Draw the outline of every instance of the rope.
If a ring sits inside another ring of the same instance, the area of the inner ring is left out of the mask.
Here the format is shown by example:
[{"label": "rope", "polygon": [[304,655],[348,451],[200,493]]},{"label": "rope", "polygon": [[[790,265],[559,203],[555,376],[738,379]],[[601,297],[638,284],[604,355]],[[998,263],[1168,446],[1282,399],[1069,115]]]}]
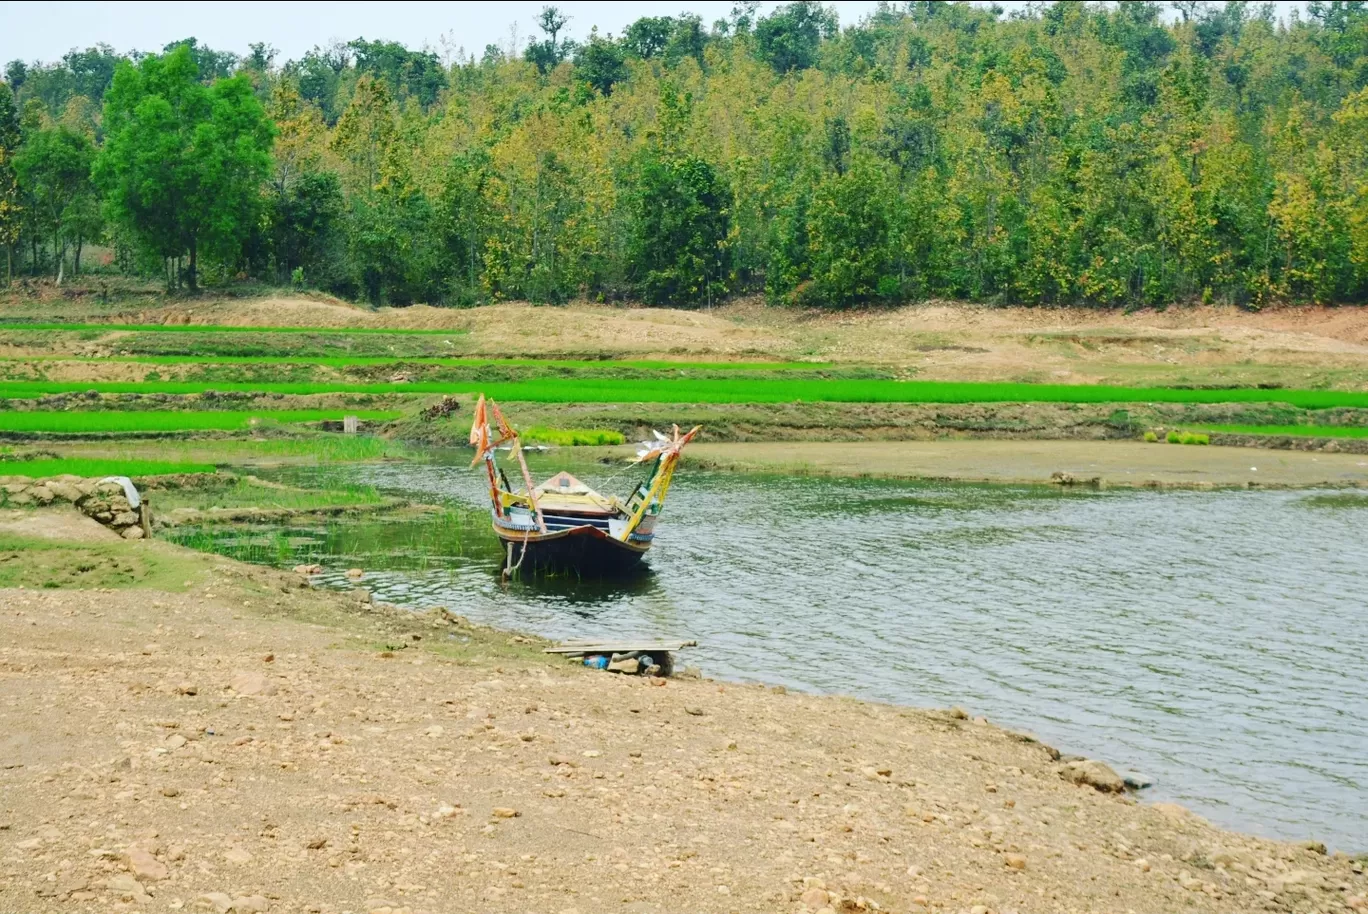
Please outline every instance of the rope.
[{"label": "rope", "polygon": [[505,580],[511,579],[519,570],[527,554],[527,545],[530,538],[531,529],[528,529],[525,534],[521,552],[517,563],[510,568],[506,567],[503,576]]}]

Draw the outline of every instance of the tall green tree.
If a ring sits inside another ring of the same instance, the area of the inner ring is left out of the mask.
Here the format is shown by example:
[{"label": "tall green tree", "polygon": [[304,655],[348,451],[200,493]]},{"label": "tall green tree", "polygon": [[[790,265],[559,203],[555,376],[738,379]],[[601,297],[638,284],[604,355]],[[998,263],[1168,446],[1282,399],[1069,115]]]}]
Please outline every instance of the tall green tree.
[{"label": "tall green tree", "polygon": [[[64,274],[68,243],[73,243],[78,251],[88,236],[97,229],[98,223],[93,215],[97,207],[91,171],[96,152],[89,137],[63,126],[55,126],[38,132],[27,138],[14,163],[19,180],[28,192],[35,212],[51,239],[56,282],[60,284]],[[76,262],[79,270],[79,253]]]},{"label": "tall green tree", "polygon": [[241,259],[242,245],[256,227],[261,204],[260,189],[269,172],[273,129],[245,76],[223,79],[204,87],[191,48],[182,44],[165,55],[148,57],[136,64],[121,63],[106,99],[104,121],[107,139],[95,166],[96,181],[106,194],[109,219],[131,232],[145,247],[166,258],[188,257],[185,281],[191,290],[197,289],[200,254],[206,252],[227,264]]},{"label": "tall green tree", "polygon": [[23,214],[15,162],[22,136],[14,96],[8,84],[0,81],[0,244],[5,247],[7,258],[7,283],[12,282],[15,248],[20,236],[23,223]]},{"label": "tall green tree", "polygon": [[729,192],[709,162],[684,149],[684,133],[691,114],[691,101],[667,85],[661,93],[660,131],[638,158],[631,202],[631,232],[627,253],[630,283],[644,302],[660,305],[709,306],[727,293],[725,243],[729,233]]}]

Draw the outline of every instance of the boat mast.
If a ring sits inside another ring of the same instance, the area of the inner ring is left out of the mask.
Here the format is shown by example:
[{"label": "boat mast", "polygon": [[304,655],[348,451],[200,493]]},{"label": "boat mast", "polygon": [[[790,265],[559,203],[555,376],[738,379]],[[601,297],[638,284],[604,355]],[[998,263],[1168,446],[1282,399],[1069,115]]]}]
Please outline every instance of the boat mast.
[{"label": "boat mast", "polygon": [[638,453],[636,464],[654,458],[658,461],[647,493],[618,538],[626,542],[639,525],[652,504],[662,504],[671,484],[673,474],[683,449],[702,428],[698,425],[682,436],[679,427],[674,425],[670,440],[656,433],[660,443]]},{"label": "boat mast", "polygon": [[[518,433],[508,423],[496,403],[481,394],[477,404],[469,442],[478,450],[472,464],[482,459],[486,462],[492,506],[496,516],[501,515],[500,489],[494,455],[497,447],[511,441],[511,450],[519,465],[527,490],[527,498],[533,510],[538,529],[543,534],[548,532],[543,514],[536,495],[530,472],[523,454]],[[491,411],[499,429],[500,437],[492,442],[489,418]]]}]

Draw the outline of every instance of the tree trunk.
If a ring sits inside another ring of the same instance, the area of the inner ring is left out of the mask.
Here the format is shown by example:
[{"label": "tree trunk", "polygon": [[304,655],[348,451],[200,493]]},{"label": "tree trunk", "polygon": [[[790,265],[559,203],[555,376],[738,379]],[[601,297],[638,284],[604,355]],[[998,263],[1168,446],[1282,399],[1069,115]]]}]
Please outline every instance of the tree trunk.
[{"label": "tree trunk", "polygon": [[56,269],[55,284],[60,287],[64,277],[65,255],[65,242],[63,241],[59,244],[59,238],[55,235],[53,249],[56,261]]},{"label": "tree trunk", "polygon": [[12,285],[13,279],[13,259],[14,245],[10,244],[6,246],[7,260],[7,286]]},{"label": "tree trunk", "polygon": [[83,236],[78,235],[76,242],[73,266],[73,275],[80,275],[80,264],[83,245]]},{"label": "tree trunk", "polygon": [[190,240],[189,251],[189,259],[187,279],[187,286],[190,292],[196,292],[198,288],[197,283],[197,240],[193,235]]}]

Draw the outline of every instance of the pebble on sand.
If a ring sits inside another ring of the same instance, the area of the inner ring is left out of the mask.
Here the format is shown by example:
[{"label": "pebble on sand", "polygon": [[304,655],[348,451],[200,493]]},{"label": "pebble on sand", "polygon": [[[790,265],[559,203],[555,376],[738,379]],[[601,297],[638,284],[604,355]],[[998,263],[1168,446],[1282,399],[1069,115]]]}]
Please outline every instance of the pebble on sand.
[{"label": "pebble on sand", "polygon": [[244,865],[248,863],[253,859],[251,854],[242,848],[235,846],[226,851],[223,856],[226,861],[233,864]]},{"label": "pebble on sand", "polygon": [[128,847],[126,853],[127,863],[132,874],[141,881],[159,881],[167,879],[169,875],[169,870],[167,866],[156,859],[154,855],[147,850],[136,845]]},{"label": "pebble on sand", "polygon": [[1076,784],[1090,786],[1102,792],[1119,793],[1125,791],[1125,782],[1107,763],[1095,760],[1084,759],[1067,762],[1062,772],[1064,777]]},{"label": "pebble on sand", "polygon": [[240,696],[268,696],[274,694],[276,690],[275,685],[261,672],[236,671],[230,682],[230,688]]}]

